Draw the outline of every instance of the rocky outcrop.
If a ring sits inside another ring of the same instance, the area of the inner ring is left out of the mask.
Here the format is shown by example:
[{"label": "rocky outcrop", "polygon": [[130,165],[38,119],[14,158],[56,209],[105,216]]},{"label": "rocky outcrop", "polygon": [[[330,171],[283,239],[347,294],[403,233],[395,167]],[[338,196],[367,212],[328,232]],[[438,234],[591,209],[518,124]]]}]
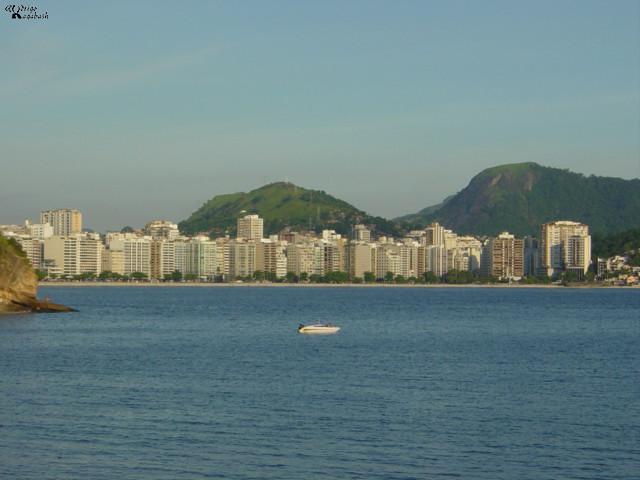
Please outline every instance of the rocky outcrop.
[{"label": "rocky outcrop", "polygon": [[31,312],[50,312],[73,311],[70,308],[44,300],[38,300],[36,296],[38,283],[36,274],[24,254],[16,244],[0,235],[0,313]]}]

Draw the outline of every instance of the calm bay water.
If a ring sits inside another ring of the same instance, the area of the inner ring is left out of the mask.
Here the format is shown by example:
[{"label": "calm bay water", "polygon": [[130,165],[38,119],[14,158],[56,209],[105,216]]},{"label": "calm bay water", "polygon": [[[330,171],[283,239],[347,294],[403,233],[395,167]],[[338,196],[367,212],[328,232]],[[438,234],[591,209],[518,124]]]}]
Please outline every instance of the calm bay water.
[{"label": "calm bay water", "polygon": [[[48,288],[41,288],[41,295],[78,308],[80,313],[0,317],[0,478],[40,479],[81,478],[185,479],[189,478],[286,479],[413,479],[442,478],[505,479],[628,479],[640,475],[640,290],[507,289],[255,288]],[[296,334],[297,324],[331,320],[344,328],[337,336],[312,337]]]}]

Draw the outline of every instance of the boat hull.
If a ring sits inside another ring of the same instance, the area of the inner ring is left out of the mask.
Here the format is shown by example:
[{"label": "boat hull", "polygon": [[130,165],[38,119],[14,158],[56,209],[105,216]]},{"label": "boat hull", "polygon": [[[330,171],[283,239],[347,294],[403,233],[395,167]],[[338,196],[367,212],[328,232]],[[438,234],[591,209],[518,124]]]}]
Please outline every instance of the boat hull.
[{"label": "boat hull", "polygon": [[340,331],[340,327],[335,326],[321,325],[310,325],[306,326],[302,326],[298,328],[298,333],[304,334],[323,335],[327,335],[334,334]]}]

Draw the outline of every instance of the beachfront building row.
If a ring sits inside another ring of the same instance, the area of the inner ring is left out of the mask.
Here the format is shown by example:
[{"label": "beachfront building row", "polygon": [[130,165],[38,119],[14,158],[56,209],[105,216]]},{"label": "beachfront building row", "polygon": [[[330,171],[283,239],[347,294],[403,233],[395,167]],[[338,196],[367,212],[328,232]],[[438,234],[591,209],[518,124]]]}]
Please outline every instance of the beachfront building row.
[{"label": "beachfront building row", "polygon": [[[352,278],[370,276],[381,279],[390,277],[419,278],[429,271],[438,278],[453,270],[477,272],[483,276],[517,280],[525,276],[544,274],[551,276],[566,271],[585,274],[590,264],[591,248],[588,226],[576,222],[560,221],[542,225],[540,240],[532,237],[518,238],[507,232],[484,239],[458,235],[435,222],[421,230],[412,231],[399,240],[384,236],[372,241],[371,232],[365,225],[354,225],[351,239],[344,238],[332,230],[323,230],[321,237],[309,232],[284,232],[264,238],[263,220],[258,215],[246,215],[238,219],[237,238],[224,237],[212,239],[205,235],[189,237],[181,235],[175,223],[159,220],[148,223],[142,230],[135,232],[112,232],[102,236],[88,232],[56,236],[54,227],[50,223],[33,224],[27,223],[14,235],[23,247],[34,267],[53,275],[99,274],[106,271],[124,275],[140,274],[150,279],[164,279],[178,272],[183,276],[207,280],[218,278],[230,279],[251,276],[261,271],[269,278],[281,278],[291,273],[297,276],[325,275],[331,272],[345,272]],[[43,214],[42,219],[50,218]]]}]

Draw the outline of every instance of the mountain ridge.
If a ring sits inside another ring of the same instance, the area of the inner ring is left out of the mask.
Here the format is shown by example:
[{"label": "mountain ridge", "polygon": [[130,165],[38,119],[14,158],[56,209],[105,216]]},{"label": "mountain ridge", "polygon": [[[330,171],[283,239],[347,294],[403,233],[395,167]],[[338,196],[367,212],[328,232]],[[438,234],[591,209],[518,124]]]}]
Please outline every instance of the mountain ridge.
[{"label": "mountain ridge", "polygon": [[277,233],[283,229],[320,231],[324,229],[332,229],[347,235],[354,224],[361,223],[371,226],[378,234],[398,236],[410,229],[422,228],[435,220],[459,234],[495,235],[505,230],[518,235],[538,235],[541,223],[557,220],[581,221],[589,225],[593,233],[610,234],[640,226],[640,179],[627,180],[615,177],[588,176],[565,169],[543,166],[533,162],[523,162],[490,167],[476,174],[462,190],[445,198],[441,203],[427,207],[418,212],[390,220],[371,215],[347,202],[320,190],[307,189],[288,182],[274,182],[247,192],[228,193],[214,196],[178,225],[185,234],[206,233],[213,235],[235,234],[237,218],[246,214],[259,214],[264,220],[265,234]]},{"label": "mountain ridge", "polygon": [[590,226],[594,233],[613,233],[633,227],[640,223],[640,179],[627,180],[614,177],[587,176],[569,170],[542,166],[534,162],[499,165],[488,168],[475,175],[466,187],[440,204],[426,208],[414,214],[405,215],[394,219],[406,228],[421,227],[435,220],[458,233],[482,235],[494,235],[506,230],[519,235],[537,234],[541,224],[549,221],[567,219],[584,222]]},{"label": "mountain ridge", "polygon": [[180,231],[191,234],[202,232],[214,235],[231,234],[235,233],[237,218],[246,214],[259,214],[264,220],[264,233],[276,233],[284,228],[320,231],[324,229],[332,229],[343,234],[348,234],[353,224],[362,223],[375,226],[379,233],[398,234],[398,229],[395,223],[380,217],[372,216],[345,201],[328,194],[323,190],[306,189],[289,182],[274,182],[247,192],[239,192],[214,196],[179,224]]}]

